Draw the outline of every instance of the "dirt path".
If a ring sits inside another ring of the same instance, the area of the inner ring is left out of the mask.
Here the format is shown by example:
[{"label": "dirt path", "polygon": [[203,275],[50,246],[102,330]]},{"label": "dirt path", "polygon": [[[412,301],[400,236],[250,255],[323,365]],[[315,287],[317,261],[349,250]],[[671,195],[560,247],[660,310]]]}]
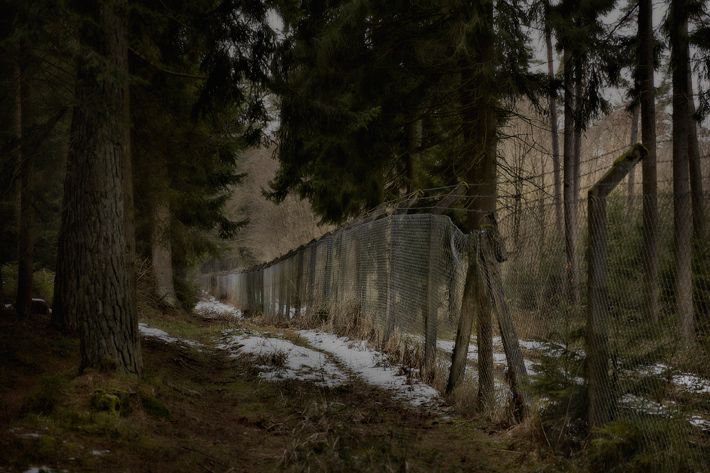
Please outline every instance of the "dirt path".
[{"label": "dirt path", "polygon": [[[415,409],[355,377],[333,388],[296,380],[270,381],[263,379],[253,357],[229,357],[226,351],[213,349],[208,344],[228,324],[167,318],[148,322],[159,325],[172,335],[199,340],[205,346],[198,348],[148,338],[143,340],[145,372],[142,380],[90,373],[76,376],[77,349],[75,341],[58,338],[47,329],[2,323],[0,342],[4,362],[0,390],[0,471],[23,471],[44,465],[55,471],[247,472],[274,471],[450,471],[503,472],[532,471],[539,466],[533,452],[518,439],[491,429],[478,419],[447,418]],[[115,394],[121,407],[109,412],[96,405],[97,393]],[[38,355],[34,358],[25,354],[30,350]]]}]

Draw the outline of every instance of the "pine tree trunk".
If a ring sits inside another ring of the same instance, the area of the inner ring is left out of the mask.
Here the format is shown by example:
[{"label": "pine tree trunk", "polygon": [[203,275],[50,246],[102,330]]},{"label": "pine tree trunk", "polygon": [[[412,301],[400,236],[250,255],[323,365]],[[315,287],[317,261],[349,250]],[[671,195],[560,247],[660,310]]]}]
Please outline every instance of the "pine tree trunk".
[{"label": "pine tree trunk", "polygon": [[695,331],[693,313],[691,260],[692,214],[689,175],[688,141],[690,116],[688,104],[688,41],[687,0],[672,0],[670,13],[671,21],[671,61],[673,72],[673,123],[672,127],[673,143],[673,171],[674,217],[675,285],[675,295],[676,311],[680,324],[681,335],[686,344],[692,343]]},{"label": "pine tree trunk", "polygon": [[[124,231],[126,239],[126,256],[127,260],[126,264],[129,277],[128,283],[129,285],[127,292],[132,305],[137,308],[137,297],[136,286],[137,282],[136,267],[136,247],[135,224],[133,166],[132,159],[133,157],[131,145],[131,133],[132,129],[130,107],[130,85],[126,84],[126,92],[123,96],[122,105],[122,111],[125,122],[123,127],[124,139],[124,146],[122,158],[122,167],[123,179],[122,179],[124,211]],[[126,59],[126,70],[130,75],[130,65]]]},{"label": "pine tree trunk", "polygon": [[[574,98],[574,192],[573,197],[576,203],[574,207],[575,211],[575,222],[577,217],[581,182],[581,157],[582,135],[584,127],[583,106],[584,99],[583,96],[583,56],[578,53],[575,57],[575,74],[574,83],[575,85]],[[579,300],[579,284],[577,282],[575,300]]]},{"label": "pine tree trunk", "polygon": [[[471,151],[472,159],[464,178],[469,185],[469,214],[465,225],[470,237],[475,239],[483,227],[495,220],[497,193],[497,101],[495,92],[496,88],[493,63],[495,56],[495,38],[493,28],[493,1],[484,0],[476,5],[474,14],[481,20],[474,33],[478,50],[475,58],[466,57],[461,60],[462,71],[476,71],[473,77],[467,77],[461,90],[461,115],[464,129],[463,136],[465,149]],[[477,244],[469,243],[469,263],[464,292],[464,299],[458,326],[451,371],[446,392],[452,392],[464,376],[465,362],[474,315],[477,321],[479,386],[478,395],[479,406],[483,412],[492,406],[494,401],[494,379],[491,306],[487,299],[476,259],[480,249]],[[472,61],[478,63],[474,68]]]},{"label": "pine tree trunk", "polygon": [[575,155],[574,110],[573,90],[574,84],[574,77],[572,63],[572,54],[567,47],[563,52],[564,64],[564,138],[563,146],[564,196],[565,242],[566,266],[566,290],[568,298],[572,303],[578,302],[578,284],[576,251],[577,229],[576,215],[577,201],[575,194]]},{"label": "pine tree trunk", "polygon": [[[635,168],[630,171],[627,180],[627,199],[626,204],[628,216],[634,215],[633,214],[635,191]],[[640,111],[640,107],[634,104],[631,114],[630,141],[630,147],[637,143],[638,139],[638,127]]]},{"label": "pine tree trunk", "polygon": [[695,108],[693,88],[689,61],[688,70],[688,99],[689,121],[688,149],[689,159],[690,184],[692,200],[693,230],[694,240],[698,243],[703,242],[705,234],[705,211],[702,176],[702,171],[699,146],[697,132],[697,121],[695,117],[696,110]]},{"label": "pine tree trunk", "polygon": [[19,125],[18,134],[21,140],[19,158],[20,179],[18,231],[18,268],[17,291],[15,308],[19,317],[29,317],[31,313],[31,308],[33,277],[33,219],[33,172],[34,158],[31,154],[31,116],[30,105],[31,97],[27,59],[28,53],[24,39],[22,42],[18,59],[17,78],[19,85],[17,89],[16,110]]},{"label": "pine tree trunk", "polygon": [[[553,177],[554,181],[554,202],[555,208],[556,228],[562,228],[563,217],[562,216],[562,193],[558,127],[557,104],[555,95],[552,91],[548,97],[550,113],[550,124],[552,148]],[[553,46],[550,26],[546,20],[545,27],[545,35],[548,65],[548,77],[551,81],[554,78]]]},{"label": "pine tree trunk", "polygon": [[78,275],[75,270],[72,262],[68,257],[68,244],[66,236],[69,232],[66,226],[72,216],[68,205],[73,199],[75,188],[79,185],[77,181],[78,177],[75,165],[70,161],[72,135],[74,136],[79,132],[75,128],[78,124],[78,112],[75,107],[72,116],[69,143],[69,152],[67,156],[62,205],[62,214],[57,247],[57,259],[55,267],[54,292],[54,297],[52,309],[52,325],[59,330],[68,334],[75,334],[78,330],[78,325],[76,308],[77,304],[76,298],[79,293],[78,284]]},{"label": "pine tree trunk", "polygon": [[658,221],[657,190],[657,160],[655,99],[654,76],[654,41],[652,15],[653,9],[652,0],[640,0],[638,16],[639,54],[638,74],[640,86],[641,125],[642,143],[649,153],[642,162],[643,226],[643,254],[644,288],[648,319],[656,322],[659,317],[658,253],[658,239],[657,235]]},{"label": "pine tree trunk", "polygon": [[171,217],[169,203],[163,200],[156,203],[153,216],[153,225],[151,247],[151,258],[156,294],[162,302],[171,307],[176,307],[178,303],[174,288],[173,279],[172,252],[170,231]]},{"label": "pine tree trunk", "polygon": [[81,368],[116,369],[140,374],[142,366],[135,301],[132,295],[131,266],[128,255],[124,201],[124,173],[128,119],[125,102],[128,91],[127,56],[127,4],[125,0],[113,0],[85,6],[81,14],[89,19],[82,27],[81,35],[82,43],[111,66],[111,74],[101,68],[108,67],[85,56],[80,64],[76,92],[76,103],[72,125],[60,248],[63,252],[63,273],[70,278],[61,285],[60,304],[65,313],[76,313],[81,345]]}]

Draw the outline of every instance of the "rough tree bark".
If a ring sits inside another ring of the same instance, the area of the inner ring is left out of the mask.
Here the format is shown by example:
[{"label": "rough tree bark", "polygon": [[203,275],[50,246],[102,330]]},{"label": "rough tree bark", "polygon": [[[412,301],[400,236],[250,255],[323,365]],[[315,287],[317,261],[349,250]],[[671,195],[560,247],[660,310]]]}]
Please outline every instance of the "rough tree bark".
[{"label": "rough tree bark", "polygon": [[[626,199],[627,215],[631,216],[633,211],[635,200],[635,168],[629,172],[627,180],[627,192]],[[630,147],[636,144],[638,140],[638,127],[640,111],[638,104],[634,104],[630,113],[631,122],[630,131]]]},{"label": "rough tree bark", "polygon": [[654,79],[654,41],[652,14],[653,10],[652,0],[640,0],[638,17],[639,53],[638,75],[640,90],[641,124],[642,143],[648,152],[642,163],[643,223],[643,253],[644,289],[648,318],[656,322],[659,317],[658,254],[658,240],[657,236],[658,218],[657,193],[657,169],[655,96]]},{"label": "rough tree bark", "polygon": [[[562,216],[562,192],[559,141],[557,107],[557,103],[555,93],[551,92],[548,97],[548,103],[550,111],[550,123],[552,150],[553,176],[554,182],[554,202],[555,208],[556,228],[562,228],[563,217]],[[553,47],[552,40],[551,28],[547,20],[545,22],[545,36],[548,66],[548,77],[551,81],[554,77]],[[546,7],[549,8],[549,2],[546,2]]]},{"label": "rough tree bark", "polygon": [[155,288],[156,294],[163,303],[171,307],[176,307],[178,303],[174,288],[173,279],[172,251],[170,231],[171,216],[169,204],[165,199],[155,203],[153,218],[152,225],[153,223],[151,243],[151,258],[152,270],[155,282]]},{"label": "rough tree bark", "polygon": [[19,317],[29,317],[31,313],[31,308],[33,277],[33,253],[34,245],[33,224],[34,218],[33,201],[33,175],[34,159],[30,150],[32,122],[30,103],[31,99],[31,93],[29,80],[28,61],[29,52],[25,41],[21,41],[16,72],[17,76],[16,105],[17,122],[19,126],[17,133],[20,140],[18,163],[20,173],[18,235],[18,272],[16,302],[15,307]]},{"label": "rough tree bark", "polygon": [[81,28],[81,42],[86,51],[81,59],[76,90],[76,104],[73,117],[61,236],[64,272],[71,282],[61,286],[62,293],[59,297],[63,310],[76,314],[81,344],[81,368],[116,369],[140,374],[142,367],[135,301],[132,292],[132,264],[129,259],[126,229],[124,172],[128,121],[126,99],[128,92],[127,47],[127,1],[112,0],[94,4],[83,4],[81,14],[88,19]]},{"label": "rough tree bark", "polygon": [[689,121],[688,150],[691,194],[692,204],[693,232],[695,243],[701,243],[705,235],[705,209],[702,176],[702,170],[700,158],[699,142],[698,142],[696,113],[690,65],[689,60],[688,71],[688,99]]},{"label": "rough tree bark", "polygon": [[575,163],[574,102],[573,97],[574,77],[572,63],[573,57],[569,48],[565,48],[563,54],[564,80],[564,137],[563,142],[564,202],[565,244],[566,266],[566,292],[570,302],[575,303],[579,302],[578,291],[578,283],[576,249],[577,231],[576,219],[577,201],[575,194]]},{"label": "rough tree bark", "polygon": [[691,343],[695,333],[693,313],[691,257],[692,251],[692,212],[689,179],[689,171],[688,142],[690,117],[688,103],[688,33],[687,0],[673,0],[671,3],[670,18],[671,55],[673,91],[673,113],[672,122],[673,152],[674,231],[675,273],[675,301],[676,311],[680,324],[680,332],[685,343]]}]

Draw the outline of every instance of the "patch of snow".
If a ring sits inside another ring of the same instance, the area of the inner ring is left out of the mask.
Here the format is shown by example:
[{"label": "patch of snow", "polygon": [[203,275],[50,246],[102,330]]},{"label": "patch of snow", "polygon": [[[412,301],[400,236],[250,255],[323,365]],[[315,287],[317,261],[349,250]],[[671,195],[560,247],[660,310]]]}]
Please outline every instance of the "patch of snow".
[{"label": "patch of snow", "polygon": [[106,449],[103,450],[99,449],[93,449],[89,452],[94,456],[103,456],[108,454],[109,452],[110,454],[110,450]]},{"label": "patch of snow", "polygon": [[283,366],[261,365],[259,377],[268,380],[280,380],[289,379],[309,381],[324,387],[333,387],[341,385],[347,382],[348,378],[340,369],[321,352],[308,348],[299,346],[285,339],[251,334],[227,335],[224,341],[216,347],[225,350],[236,356],[247,354],[262,356],[277,355],[284,354],[285,358]]},{"label": "patch of snow", "polygon": [[53,473],[55,470],[49,467],[45,466],[31,466],[26,470],[25,469],[24,473]]},{"label": "patch of snow", "polygon": [[708,431],[710,431],[710,421],[703,418],[697,415],[694,415],[689,418],[689,423],[695,427],[707,432]]},{"label": "patch of snow", "polygon": [[546,343],[534,340],[519,340],[519,344],[521,348],[533,351],[542,351],[548,348]]},{"label": "patch of snow", "polygon": [[397,368],[388,366],[382,353],[369,349],[365,341],[353,341],[347,338],[328,333],[311,330],[300,330],[299,335],[308,341],[313,347],[331,354],[344,364],[367,383],[384,389],[390,392],[397,398],[406,401],[415,407],[440,405],[440,400],[438,391],[432,387],[419,381],[400,374]]},{"label": "patch of snow", "polygon": [[710,380],[705,379],[688,373],[680,373],[682,374],[673,375],[671,379],[674,384],[682,387],[686,390],[695,393],[699,393],[706,394],[710,393]]},{"label": "patch of snow", "polygon": [[[698,376],[690,373],[677,373],[671,375],[670,379],[673,384],[691,393],[704,394],[710,393],[710,380]],[[658,363],[651,365],[636,369],[636,373],[646,376],[667,376],[671,369],[669,366],[662,363]]]},{"label": "patch of snow", "polygon": [[[453,353],[455,342],[447,340],[437,340],[437,347],[448,354]],[[507,364],[507,359],[505,353],[498,351],[493,351],[493,359],[494,365],[505,367]],[[476,362],[478,358],[477,344],[471,341],[468,348],[467,359],[471,361]],[[532,360],[524,358],[524,364],[529,375],[536,375],[535,363]],[[500,337],[493,337],[499,339],[500,341]],[[494,339],[494,347],[496,345]]]},{"label": "patch of snow", "polygon": [[212,296],[204,293],[202,299],[195,306],[193,310],[196,314],[206,319],[230,317],[239,319],[243,317],[242,311],[229,304],[223,303]]},{"label": "patch of snow", "polygon": [[160,329],[151,327],[144,323],[139,323],[139,331],[142,336],[149,338],[157,339],[166,343],[174,343],[186,345],[195,348],[200,348],[204,346],[201,343],[191,340],[175,337]]},{"label": "patch of snow", "polygon": [[647,414],[664,416],[668,414],[668,409],[663,405],[654,401],[628,393],[623,395],[619,401],[623,405],[633,409]]}]

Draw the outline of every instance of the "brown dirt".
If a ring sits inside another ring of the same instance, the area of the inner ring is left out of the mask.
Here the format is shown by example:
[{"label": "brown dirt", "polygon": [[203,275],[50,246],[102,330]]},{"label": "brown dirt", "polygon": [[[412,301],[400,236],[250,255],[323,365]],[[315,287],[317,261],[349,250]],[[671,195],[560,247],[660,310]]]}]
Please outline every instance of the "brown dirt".
[{"label": "brown dirt", "polygon": [[[303,471],[444,471],[517,472],[534,471],[542,465],[525,438],[507,433],[476,418],[443,417],[407,409],[384,392],[356,380],[336,389],[319,388],[313,384],[291,381],[277,383],[260,381],[249,359],[231,359],[211,349],[200,352],[174,345],[143,339],[144,375],[142,379],[91,372],[78,375],[78,343],[53,332],[42,317],[23,323],[6,316],[0,320],[0,471],[24,471],[30,466],[46,465],[57,470],[78,471],[222,472]],[[92,409],[92,396],[97,391],[116,394],[121,400],[121,411],[113,414]],[[205,329],[205,322],[195,322],[195,330]],[[109,450],[98,456],[91,451]]]}]

